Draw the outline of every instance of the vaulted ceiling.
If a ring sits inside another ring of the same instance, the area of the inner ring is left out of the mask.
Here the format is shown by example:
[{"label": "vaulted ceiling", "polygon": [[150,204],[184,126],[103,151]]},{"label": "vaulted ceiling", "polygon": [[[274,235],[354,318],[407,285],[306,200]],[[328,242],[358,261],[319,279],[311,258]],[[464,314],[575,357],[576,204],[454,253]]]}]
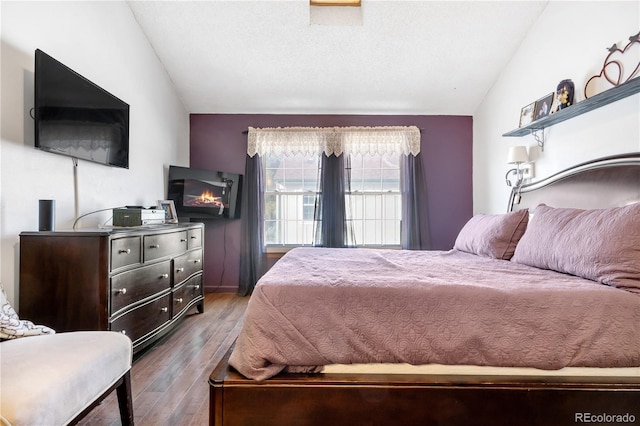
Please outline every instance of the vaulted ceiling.
[{"label": "vaulted ceiling", "polygon": [[192,113],[351,114],[421,114],[472,115],[548,2],[544,1],[401,1],[363,0],[355,18],[341,16],[345,13],[354,14],[354,8],[322,10],[328,17],[328,24],[312,24],[311,8],[307,0],[215,1],[130,1],[129,6],[167,71],[188,111]]}]

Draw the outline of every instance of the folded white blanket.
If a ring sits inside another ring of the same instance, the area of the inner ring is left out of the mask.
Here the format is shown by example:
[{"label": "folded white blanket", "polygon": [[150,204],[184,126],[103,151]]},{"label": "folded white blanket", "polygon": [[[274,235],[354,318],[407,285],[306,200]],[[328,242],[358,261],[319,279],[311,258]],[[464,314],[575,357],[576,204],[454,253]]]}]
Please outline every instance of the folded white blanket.
[{"label": "folded white blanket", "polygon": [[20,337],[47,334],[55,334],[54,330],[43,325],[35,325],[33,322],[25,320],[20,320],[17,314],[9,302],[5,294],[4,289],[0,285],[0,340],[9,339],[14,339]]}]

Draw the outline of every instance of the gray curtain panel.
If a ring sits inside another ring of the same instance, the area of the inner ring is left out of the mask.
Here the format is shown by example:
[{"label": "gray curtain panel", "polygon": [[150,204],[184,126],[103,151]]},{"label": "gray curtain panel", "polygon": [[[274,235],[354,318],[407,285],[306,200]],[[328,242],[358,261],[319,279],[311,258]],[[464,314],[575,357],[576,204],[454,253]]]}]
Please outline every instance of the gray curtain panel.
[{"label": "gray curtain panel", "polygon": [[349,157],[345,155],[337,156],[333,155],[327,156],[323,154],[321,158],[321,165],[319,172],[318,185],[319,185],[314,214],[314,246],[337,248],[348,247],[354,240],[351,220],[347,220],[347,208],[344,194],[350,192],[350,176]]},{"label": "gray curtain panel", "polygon": [[241,249],[239,282],[238,295],[249,295],[264,272],[265,263],[264,238],[264,178],[262,160],[258,154],[251,157],[247,155],[242,196],[241,235]]},{"label": "gray curtain panel", "polygon": [[428,227],[428,223],[425,219],[424,215],[427,210],[427,197],[421,158],[421,154],[415,155],[402,155],[400,164],[401,180],[402,213],[401,230],[401,245],[403,249],[419,250],[429,248]]}]

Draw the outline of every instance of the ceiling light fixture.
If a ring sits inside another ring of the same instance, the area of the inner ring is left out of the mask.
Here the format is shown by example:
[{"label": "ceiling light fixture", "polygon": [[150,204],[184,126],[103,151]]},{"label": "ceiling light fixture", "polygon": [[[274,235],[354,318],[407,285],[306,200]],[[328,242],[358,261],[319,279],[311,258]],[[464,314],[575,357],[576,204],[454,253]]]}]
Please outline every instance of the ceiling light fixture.
[{"label": "ceiling light fixture", "polygon": [[310,0],[310,25],[337,26],[363,26],[363,9],[361,6],[361,0]]},{"label": "ceiling light fixture", "polygon": [[310,0],[310,6],[342,6],[361,7],[361,0]]}]

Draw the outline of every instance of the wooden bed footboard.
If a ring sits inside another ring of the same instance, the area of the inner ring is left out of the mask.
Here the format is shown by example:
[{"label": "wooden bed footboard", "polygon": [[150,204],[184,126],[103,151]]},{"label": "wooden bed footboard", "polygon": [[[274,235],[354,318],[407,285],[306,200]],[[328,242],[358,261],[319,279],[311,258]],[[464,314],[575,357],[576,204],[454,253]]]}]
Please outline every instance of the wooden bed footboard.
[{"label": "wooden bed footboard", "polygon": [[408,375],[342,374],[282,374],[262,382],[246,379],[227,365],[231,349],[210,376],[210,426],[247,425],[424,425],[563,425],[586,423],[609,424],[640,424],[640,377],[551,377]]}]

